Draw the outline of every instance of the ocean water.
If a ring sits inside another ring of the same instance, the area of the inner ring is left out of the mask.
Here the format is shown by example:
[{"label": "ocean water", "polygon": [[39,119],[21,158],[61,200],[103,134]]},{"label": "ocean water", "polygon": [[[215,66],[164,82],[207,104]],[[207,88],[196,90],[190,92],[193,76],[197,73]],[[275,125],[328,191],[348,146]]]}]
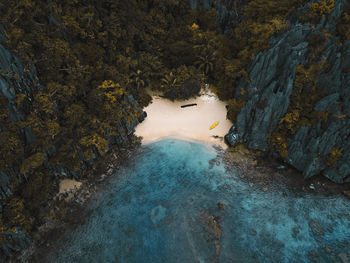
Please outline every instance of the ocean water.
[{"label": "ocean water", "polygon": [[[217,152],[212,148],[193,142],[171,139],[167,139],[143,147],[141,153],[118,171],[119,176],[110,183],[86,222],[69,235],[64,245],[53,253],[50,262],[74,263],[85,262],[216,262],[342,262],[341,258],[350,257],[350,201],[340,196],[327,197],[317,194],[296,194],[285,190],[265,192],[251,187],[239,179],[238,173],[233,169],[228,172],[218,158],[214,165],[209,161],[217,157]],[[224,204],[227,209],[220,209],[218,203]]]}]

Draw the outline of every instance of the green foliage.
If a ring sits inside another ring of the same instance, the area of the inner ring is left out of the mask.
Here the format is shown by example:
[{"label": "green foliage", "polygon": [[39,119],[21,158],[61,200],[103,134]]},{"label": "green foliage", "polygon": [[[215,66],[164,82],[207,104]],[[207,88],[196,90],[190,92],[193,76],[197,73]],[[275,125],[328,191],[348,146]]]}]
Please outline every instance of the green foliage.
[{"label": "green foliage", "polygon": [[324,18],[333,11],[335,3],[335,0],[318,0],[320,1],[313,2],[309,5],[307,11],[303,14],[300,16],[301,21],[305,22],[309,22],[315,25],[319,22],[321,18]]},{"label": "green foliage", "polygon": [[230,36],[232,45],[230,53],[232,56],[227,56],[219,60],[215,66],[217,78],[216,88],[220,99],[232,99],[235,94],[235,88],[243,77],[249,83],[249,77],[246,70],[248,65],[258,52],[262,51],[269,48],[269,39],[274,35],[284,31],[288,28],[287,19],[289,15],[294,14],[301,5],[307,2],[306,0],[284,0],[280,1],[270,0],[253,0],[246,4],[243,9],[243,17],[237,25],[233,28]]},{"label": "green foliage", "polygon": [[227,118],[233,122],[234,123],[238,114],[245,105],[247,101],[241,100],[232,99],[228,101],[228,107]]},{"label": "green foliage", "polygon": [[272,147],[273,150],[277,151],[280,155],[281,157],[286,158],[288,157],[288,145],[286,140],[286,136],[278,131],[274,131],[269,138],[269,143]]},{"label": "green foliage", "polygon": [[342,155],[342,151],[340,149],[333,147],[330,153],[325,157],[324,162],[326,165],[331,167],[336,165],[337,162]]},{"label": "green foliage", "polygon": [[[5,28],[7,39],[5,43],[10,50],[18,55],[27,63],[34,63],[43,87],[39,90],[33,89],[32,99],[26,94],[16,94],[15,105],[23,114],[24,118],[15,123],[10,120],[7,107],[8,103],[4,98],[0,98],[0,170],[18,166],[22,172],[27,175],[28,183],[12,182],[11,186],[19,199],[12,199],[3,221],[10,220],[12,226],[24,226],[29,230],[31,218],[27,209],[38,211],[52,181],[48,175],[52,166],[59,164],[72,170],[81,172],[82,167],[89,167],[90,161],[108,152],[110,137],[119,135],[121,124],[139,118],[138,113],[127,103],[126,96],[131,93],[141,106],[145,106],[152,100],[145,90],[152,89],[163,91],[165,96],[172,99],[185,99],[198,93],[198,88],[204,81],[215,86],[219,97],[224,100],[229,100],[228,118],[235,122],[236,115],[245,104],[244,98],[245,90],[240,91],[240,98],[234,98],[235,88],[241,79],[248,81],[247,66],[257,53],[269,47],[268,41],[273,35],[281,33],[288,28],[287,18],[308,0],[253,0],[239,8],[234,0],[232,4],[224,3],[235,12],[242,8],[243,15],[228,35],[218,34],[220,26],[215,19],[216,11],[190,10],[189,1],[137,0],[124,1],[104,0],[69,1],[63,0],[43,1],[15,0],[0,4],[0,22]],[[322,52],[327,38],[326,34],[308,39],[310,44],[316,52],[308,54],[313,62],[297,67],[295,86],[290,108],[280,123],[280,131],[272,136],[271,141],[282,155],[286,157],[286,138],[302,125],[311,125],[317,120],[327,121],[328,112],[313,113],[312,109],[319,96],[307,96],[315,90],[319,73],[327,65],[316,60]],[[332,0],[323,0],[310,6],[310,19],[319,18],[331,12],[333,4]],[[348,38],[348,16],[345,12],[338,25],[338,32],[342,39]],[[23,140],[32,130],[35,134],[33,144]],[[54,147],[57,151],[50,151],[44,166],[44,152]],[[34,199],[33,205],[20,200]],[[19,76],[5,76],[15,80]],[[0,219],[0,237],[2,229]]]},{"label": "green foliage", "polygon": [[31,170],[37,168],[43,164],[45,157],[44,159],[44,154],[41,152],[37,153],[36,153],[25,159],[22,163],[21,168],[20,170],[21,174],[25,174]]},{"label": "green foliage", "polygon": [[[104,0],[100,1],[88,0],[84,2],[63,0],[43,1],[15,0],[0,4],[0,24],[4,26],[7,39],[4,44],[25,62],[25,68],[30,68],[30,63],[34,64],[37,70],[41,86],[39,90],[35,88],[36,79],[31,84],[33,94],[17,94],[14,104],[24,117],[14,124],[9,118],[6,99],[0,97],[0,171],[17,166],[27,179],[22,182],[13,177],[10,186],[15,198],[6,207],[6,216],[2,220],[11,227],[24,226],[28,231],[31,214],[38,220],[41,203],[45,200],[53,182],[51,177],[52,169],[60,165],[72,171],[84,173],[83,167],[89,167],[94,159],[104,155],[110,147],[109,143],[113,136],[122,136],[124,122],[130,123],[140,117],[138,111],[128,103],[127,96],[131,93],[141,106],[146,106],[152,98],[145,92],[148,88],[166,91],[175,85],[176,98],[186,98],[196,93],[190,87],[200,85],[199,71],[193,64],[203,53],[195,51],[194,45],[210,46],[223,54],[227,51],[224,40],[216,32],[215,11],[190,10],[188,1],[135,0],[125,1]],[[162,81],[171,71],[176,77],[176,85]],[[197,66],[209,75],[217,65],[210,66]],[[8,73],[0,73],[2,77],[17,81],[20,76],[13,76]],[[198,26],[197,30],[191,27],[195,22]],[[0,237],[3,230],[0,219]],[[31,137],[30,142],[25,139]],[[44,165],[44,151],[46,160]]]},{"label": "green foliage", "polygon": [[187,99],[193,96],[197,95],[200,89],[200,79],[196,73],[195,67],[190,67],[182,66],[171,72],[165,75],[161,80],[162,86],[161,84],[161,89],[163,92],[165,97],[172,100],[179,99]]},{"label": "green foliage", "polygon": [[284,117],[280,119],[278,128],[271,136],[269,142],[276,151],[284,158],[288,156],[287,145],[287,138],[295,133],[303,126],[308,126],[312,125],[315,126],[320,122],[326,122],[328,118],[328,112],[315,112],[314,109],[315,104],[323,97],[325,96],[325,92],[323,92],[318,85],[318,78],[321,72],[324,68],[326,64],[326,60],[316,64],[310,64],[309,66],[299,65],[296,69],[296,77],[294,83],[295,88],[291,96],[289,106],[287,112]]},{"label": "green foliage", "polygon": [[307,56],[309,61],[312,62],[319,62],[323,58],[319,55],[324,53],[327,42],[330,35],[325,29],[325,33],[320,33],[314,34],[316,33],[311,33],[306,39],[309,44],[309,46]]},{"label": "green foliage", "polygon": [[23,153],[23,149],[20,142],[20,135],[17,126],[9,119],[6,99],[4,97],[0,97],[0,146],[1,144],[0,151],[0,170],[4,170],[17,165],[21,156]]},{"label": "green foliage", "polygon": [[292,133],[294,134],[297,130],[299,128],[297,124],[300,118],[300,111],[296,110],[293,110],[293,111],[286,113],[286,115],[282,118],[279,121],[280,128],[282,126],[283,126]]},{"label": "green foliage", "polygon": [[178,86],[179,86],[178,81],[174,73],[172,72],[170,72],[170,73],[164,76],[164,78],[162,78],[163,87],[167,90],[174,89]]},{"label": "green foliage", "polygon": [[285,18],[291,14],[295,14],[298,8],[302,5],[308,2],[308,0],[291,0],[287,1],[269,0],[253,0],[246,5],[244,9],[244,15],[249,18],[259,22],[264,22],[276,18]]},{"label": "green foliage", "polygon": [[337,33],[340,37],[342,42],[344,42],[349,39],[350,39],[350,5],[349,1],[347,1],[343,8],[343,12],[341,17],[338,22],[337,27]]},{"label": "green foliage", "polygon": [[318,80],[322,71],[327,70],[328,66],[326,59],[322,57],[323,52],[328,39],[328,33],[324,33],[322,34],[311,34],[308,38],[309,45],[308,60],[305,65],[301,64],[296,67],[296,69],[293,92],[290,98],[290,102],[285,116],[280,119],[278,128],[270,135],[269,142],[272,147],[272,149],[276,151],[284,158],[288,157],[287,144],[287,138],[292,136],[303,126],[315,126],[320,123],[327,123],[329,113],[327,111],[319,112],[314,112],[314,107],[318,101],[327,95],[327,89],[321,86]]},{"label": "green foliage", "polygon": [[194,64],[198,66],[198,70],[202,72],[203,74],[208,75],[213,72],[214,68],[215,58],[215,53],[207,53],[206,55],[200,56],[197,57],[197,61]]},{"label": "green foliage", "polygon": [[40,214],[40,210],[45,206],[46,201],[50,192],[50,187],[51,189],[54,181],[52,176],[47,176],[48,170],[42,169],[37,171],[36,171],[24,182],[19,186],[20,192],[20,197],[24,200],[24,204],[27,209],[32,212],[34,217],[38,218]]},{"label": "green foliage", "polygon": [[97,134],[95,134],[81,138],[80,144],[84,150],[83,152],[86,159],[88,160],[92,158],[92,155],[94,152],[92,147],[96,148],[99,154],[102,156],[107,152],[109,143],[108,142],[108,141],[99,135]]},{"label": "green foliage", "polygon": [[14,197],[8,202],[4,208],[4,212],[3,213],[4,219],[8,219],[5,221],[9,222],[9,227],[12,228],[20,227],[26,232],[30,231],[33,225],[34,219],[30,216],[28,211],[25,206],[23,199],[16,197]]}]

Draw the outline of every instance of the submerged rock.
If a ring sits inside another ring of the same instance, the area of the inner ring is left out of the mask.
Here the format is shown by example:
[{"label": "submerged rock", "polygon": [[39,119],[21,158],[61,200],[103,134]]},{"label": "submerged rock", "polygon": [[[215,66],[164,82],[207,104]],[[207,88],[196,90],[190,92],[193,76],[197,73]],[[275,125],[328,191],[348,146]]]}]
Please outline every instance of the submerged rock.
[{"label": "submerged rock", "polygon": [[[338,262],[337,254],[348,250],[348,240],[350,217],[343,211],[349,211],[350,203],[337,195],[327,196],[296,191],[277,183],[278,188],[269,187],[269,191],[263,192],[258,181],[255,188],[250,188],[248,182],[239,178],[240,173],[235,165],[228,171],[223,162],[209,170],[208,161],[214,159],[218,153],[205,146],[191,142],[172,139],[166,139],[153,144],[144,145],[144,150],[119,170],[120,176],[111,182],[84,222],[68,235],[61,247],[52,247],[50,256],[45,262],[156,262],[193,262],[197,259],[206,262],[242,262],[309,262],[307,254],[312,249],[316,258],[328,262]],[[325,246],[332,247],[333,253],[329,254],[324,250]],[[226,206],[226,210],[219,209],[220,203]],[[305,214],[309,214],[311,218],[305,218]],[[158,187],[160,183],[164,184],[163,188]],[[124,201],[127,195],[129,202]]]},{"label": "submerged rock", "polygon": [[226,205],[220,202],[218,204],[218,208],[222,210],[226,210]]},{"label": "submerged rock", "polygon": [[309,226],[311,230],[314,235],[323,235],[321,236],[325,235],[325,232],[322,227],[319,221],[315,220],[310,220],[309,225]]}]

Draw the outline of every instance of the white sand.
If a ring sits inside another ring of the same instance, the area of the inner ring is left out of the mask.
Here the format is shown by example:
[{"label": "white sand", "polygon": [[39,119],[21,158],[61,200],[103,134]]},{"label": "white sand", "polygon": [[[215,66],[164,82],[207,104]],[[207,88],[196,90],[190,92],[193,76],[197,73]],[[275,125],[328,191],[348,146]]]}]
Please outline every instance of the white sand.
[{"label": "white sand", "polygon": [[82,183],[75,180],[69,179],[64,179],[60,181],[59,186],[59,194],[63,194],[68,192],[72,190],[76,190],[80,188],[82,184]]},{"label": "white sand", "polygon": [[[217,144],[226,149],[223,139],[213,138],[213,136],[218,136],[222,137],[228,132],[232,125],[230,121],[226,119],[226,113],[225,102],[220,101],[212,92],[202,92],[200,96],[194,99],[172,102],[169,100],[161,98],[158,96],[153,96],[153,102],[144,109],[147,113],[147,118],[141,124],[137,126],[135,134],[143,137],[143,143],[151,143],[167,137],[201,141],[210,144]],[[197,103],[197,106],[182,108],[179,106],[190,103]],[[213,129],[209,131],[209,127],[218,120],[219,124]]]}]

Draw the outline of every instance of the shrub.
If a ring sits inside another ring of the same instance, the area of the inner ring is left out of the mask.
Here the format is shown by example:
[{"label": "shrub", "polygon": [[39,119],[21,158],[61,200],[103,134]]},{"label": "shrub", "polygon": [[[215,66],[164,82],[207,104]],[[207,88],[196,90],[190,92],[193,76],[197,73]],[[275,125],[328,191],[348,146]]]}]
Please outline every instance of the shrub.
[{"label": "shrub", "polygon": [[342,155],[342,151],[340,149],[333,147],[331,151],[325,158],[324,162],[326,165],[331,167],[334,166]]},{"label": "shrub", "polygon": [[309,5],[306,12],[300,16],[301,21],[305,23],[309,22],[315,25],[323,18],[324,18],[333,11],[335,3],[335,0],[318,0],[320,1],[313,2]]},{"label": "shrub", "polygon": [[238,114],[245,105],[247,101],[241,100],[232,99],[228,101],[228,105],[227,118],[233,122],[235,122]]},{"label": "shrub", "polygon": [[342,42],[344,42],[349,39],[350,39],[350,4],[348,0],[347,2],[343,8],[343,12],[341,17],[338,22],[337,27],[337,33],[340,37]]},{"label": "shrub", "polygon": [[29,172],[31,170],[37,168],[43,164],[45,158],[43,153],[42,152],[38,152],[25,159],[22,163],[21,168],[20,170],[21,174],[25,174]]}]

